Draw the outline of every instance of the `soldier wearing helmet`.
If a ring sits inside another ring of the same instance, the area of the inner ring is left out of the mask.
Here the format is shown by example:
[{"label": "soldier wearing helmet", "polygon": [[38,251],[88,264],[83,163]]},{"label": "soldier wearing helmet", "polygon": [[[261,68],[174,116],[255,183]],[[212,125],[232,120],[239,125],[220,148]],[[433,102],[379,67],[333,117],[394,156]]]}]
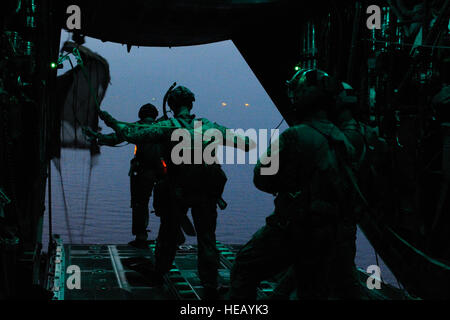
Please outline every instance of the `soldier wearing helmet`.
[{"label": "soldier wearing helmet", "polygon": [[[357,114],[357,98],[353,89],[349,84],[342,82],[337,85],[333,94],[335,98],[334,105],[328,110],[329,118],[345,135],[354,148],[354,153],[347,164],[355,176],[355,185],[362,193],[367,195],[367,190],[363,182],[373,180],[368,178],[368,174],[372,151],[378,148],[378,139],[374,129],[356,120],[354,115]],[[358,216],[362,210],[366,210],[364,202],[357,193],[351,192],[355,198],[350,202],[356,205],[350,207],[341,215],[337,230],[336,254],[329,282],[330,294],[333,298],[344,299],[366,299],[371,297],[360,285],[354,261],[356,253],[356,236]],[[283,277],[275,291],[276,298],[285,297],[290,293],[293,288],[292,284],[295,274],[291,268],[288,273]]]},{"label": "soldier wearing helmet", "polygon": [[172,90],[171,90],[168,96],[168,103],[173,112],[178,112],[181,107],[185,107],[189,110],[191,110],[193,106],[193,102],[195,101],[195,95],[187,88],[183,86],[179,86]]},{"label": "soldier wearing helmet", "polygon": [[[163,275],[171,269],[177,248],[176,235],[179,231],[182,217],[190,207],[197,235],[198,249],[198,270],[200,279],[205,289],[205,299],[217,299],[219,286],[218,279],[219,253],[216,247],[216,241],[215,232],[217,216],[217,205],[226,181],[226,177],[219,164],[180,164],[168,163],[168,176],[157,187],[158,192],[163,195],[157,197],[163,199],[162,206],[157,205],[161,220],[161,224],[158,236],[155,255],[156,259],[155,268],[153,274],[154,284],[162,283]],[[106,112],[99,113],[102,119],[127,141],[134,143],[143,142],[160,142],[166,145],[168,150],[173,150],[172,133],[177,129],[187,129],[192,136],[194,132],[194,120],[201,121],[202,136],[208,129],[217,129],[225,139],[217,143],[224,145],[233,145],[237,148],[243,148],[247,151],[255,147],[255,143],[248,138],[234,134],[230,135],[227,128],[203,118],[198,119],[190,113],[196,96],[185,86],[179,86],[169,92],[167,101],[174,117],[143,129],[137,129],[130,125],[118,122]]]},{"label": "soldier wearing helmet", "polygon": [[[355,205],[343,218],[340,228],[340,240],[338,247],[333,279],[333,296],[342,299],[365,299],[370,298],[368,290],[363,290],[359,283],[355,264],[357,223],[361,212],[368,209],[368,205],[374,206],[378,205],[383,201],[380,195],[383,191],[376,188],[375,184],[380,183],[380,158],[388,159],[379,155],[387,151],[387,145],[384,139],[380,138],[375,129],[357,119],[358,110],[358,100],[355,91],[348,83],[342,82],[339,87],[339,92],[337,96],[335,109],[332,113],[332,120],[346,136],[355,149],[354,156],[350,164],[355,180],[354,187],[359,189],[360,195],[354,194],[357,198],[352,201]],[[388,188],[381,188],[388,191]]]},{"label": "soldier wearing helmet", "polygon": [[300,70],[288,83],[288,93],[297,124],[281,134],[279,140],[272,143],[267,153],[279,152],[279,171],[274,175],[261,175],[265,156],[258,162],[254,170],[254,183],[257,188],[276,196],[274,213],[266,218],[266,223],[237,254],[231,273],[230,299],[256,299],[256,289],[259,283],[293,266],[296,276],[297,294],[299,298],[310,299],[325,299],[329,296],[328,283],[331,264],[334,258],[338,225],[341,214],[345,211],[350,188],[340,169],[338,154],[344,159],[351,158],[354,149],[341,131],[327,118],[334,106],[336,81],[325,73],[318,70]]},{"label": "soldier wearing helmet", "polygon": [[[161,165],[160,160],[161,150],[161,146],[157,144],[149,144],[141,143],[136,145],[134,152],[134,157],[130,162],[130,171],[129,169],[132,216],[132,233],[136,238],[128,244],[139,248],[143,248],[147,247],[147,229],[149,221],[149,201],[156,181],[161,175]],[[125,141],[115,133],[105,135],[86,129],[85,132],[90,139],[97,139],[98,145],[115,146]],[[158,109],[153,105],[149,103],[142,106],[139,110],[138,115],[139,119],[135,124],[154,124],[158,115]]]},{"label": "soldier wearing helmet", "polygon": [[291,114],[292,112],[295,121],[300,122],[311,114],[316,112],[319,109],[327,113],[331,113],[334,109],[336,99],[336,95],[339,91],[339,84],[336,79],[330,76],[326,73],[317,69],[301,69],[293,76],[291,80],[287,81],[287,93],[292,105]]}]

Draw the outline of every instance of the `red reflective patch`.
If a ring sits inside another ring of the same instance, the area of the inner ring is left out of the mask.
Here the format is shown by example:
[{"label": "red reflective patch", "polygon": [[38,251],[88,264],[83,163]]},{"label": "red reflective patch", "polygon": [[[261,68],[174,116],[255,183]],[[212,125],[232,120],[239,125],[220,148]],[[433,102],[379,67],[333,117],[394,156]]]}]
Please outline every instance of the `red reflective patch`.
[{"label": "red reflective patch", "polygon": [[167,172],[167,165],[164,159],[161,159],[161,162],[163,166],[163,171],[165,175]]}]

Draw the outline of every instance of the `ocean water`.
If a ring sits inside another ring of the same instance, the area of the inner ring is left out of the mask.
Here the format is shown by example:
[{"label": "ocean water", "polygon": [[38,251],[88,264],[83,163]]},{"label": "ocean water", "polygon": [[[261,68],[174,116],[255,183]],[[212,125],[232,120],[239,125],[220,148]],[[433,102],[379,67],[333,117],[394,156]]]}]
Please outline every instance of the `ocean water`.
[{"label": "ocean water", "polygon": [[[128,170],[134,147],[130,144],[120,148],[102,147],[101,154],[96,160],[91,172],[91,183],[88,191],[90,160],[89,153],[85,151],[63,150],[61,161],[62,184],[59,174],[54,165],[52,172],[52,221],[53,233],[60,234],[65,243],[104,244],[121,244],[126,243],[133,239],[131,232],[131,214]],[[223,211],[219,210],[216,233],[218,240],[226,244],[245,244],[257,230],[265,224],[265,218],[273,211],[273,197],[256,189],[252,184],[253,165],[223,165],[228,177],[228,182],[223,197],[228,203],[228,207]],[[356,265],[366,270],[368,266],[377,264],[374,250],[362,232],[358,229]],[[149,227],[149,239],[155,239],[159,228],[159,218],[151,213]],[[391,284],[396,285],[396,279],[379,257],[382,279]],[[44,227],[44,248],[48,238],[48,212],[46,211]],[[196,238],[187,236],[187,244],[195,244]],[[63,185],[68,214],[65,215],[63,191]]]}]

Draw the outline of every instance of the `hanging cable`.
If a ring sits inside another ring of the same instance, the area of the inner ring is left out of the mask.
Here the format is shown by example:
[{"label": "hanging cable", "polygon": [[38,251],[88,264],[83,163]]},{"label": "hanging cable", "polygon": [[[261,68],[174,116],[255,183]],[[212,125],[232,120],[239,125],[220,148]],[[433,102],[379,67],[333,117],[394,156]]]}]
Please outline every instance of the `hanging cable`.
[{"label": "hanging cable", "polygon": [[[374,251],[376,259],[376,263],[378,267],[381,271],[381,267],[380,266],[377,252],[376,252],[374,248]],[[381,282],[385,283],[384,282],[383,278],[380,271],[380,278]]]},{"label": "hanging cable", "polygon": [[49,158],[48,165],[48,220],[49,240],[49,248],[52,244],[53,242],[53,235],[52,216],[52,197],[51,178],[52,180],[51,171],[51,161]]},{"label": "hanging cable", "polygon": [[[284,117],[279,124],[278,124],[274,130],[278,130],[284,122],[285,121]],[[273,137],[275,133],[276,132],[273,132],[271,138],[271,142],[273,138]]]},{"label": "hanging cable", "polygon": [[85,203],[83,219],[82,225],[81,236],[81,243],[84,244],[84,238],[85,230],[87,219],[87,211],[89,195],[91,182],[92,168],[92,159],[90,159],[89,171],[87,187],[85,197]]},{"label": "hanging cable", "polygon": [[[75,81],[73,92],[72,101],[72,114],[74,121],[74,130],[75,134],[74,135],[75,143],[77,143],[78,136],[77,135],[77,126],[81,127],[83,126],[77,116],[76,106],[78,103],[78,98],[79,78],[77,74]],[[61,164],[59,167],[60,179],[63,197],[64,207],[65,220],[69,238],[70,243],[74,242],[73,241],[72,232],[70,222],[69,212],[62,173],[62,169]],[[88,195],[90,188],[90,181],[92,166],[90,165],[88,181],[87,189],[85,199],[83,218],[84,223],[85,223],[87,216]],[[68,60],[71,66],[72,71],[75,69],[73,64],[68,53],[68,54],[61,56],[58,61],[58,64],[63,61]],[[84,225],[83,225],[81,235],[82,240],[84,236]],[[91,92],[88,93],[91,94]]]},{"label": "hanging cable", "polygon": [[[92,163],[92,155],[89,159],[89,169],[87,186],[85,196],[85,202],[84,206],[83,219],[81,232],[80,239],[81,237],[81,241],[82,245],[84,243],[84,239],[85,231],[87,220],[87,213],[89,196],[91,183],[92,169],[93,168]],[[98,70],[96,67],[96,79],[97,81],[99,77],[98,74]],[[88,113],[86,116],[85,123],[88,123],[89,117]],[[88,101],[90,101],[92,92],[94,90],[90,90],[89,97]]]},{"label": "hanging cable", "polygon": [[405,297],[409,295],[407,293],[406,291],[399,281],[397,277],[397,276],[394,275],[395,278],[397,283],[398,288],[402,291],[403,295],[403,298],[407,298]]},{"label": "hanging cable", "polygon": [[67,201],[64,186],[62,173],[61,162],[63,161],[60,161],[60,182],[62,190],[63,199],[65,216],[65,221],[68,232],[69,240],[70,244],[71,243],[73,242],[70,224],[70,218],[69,220]]}]

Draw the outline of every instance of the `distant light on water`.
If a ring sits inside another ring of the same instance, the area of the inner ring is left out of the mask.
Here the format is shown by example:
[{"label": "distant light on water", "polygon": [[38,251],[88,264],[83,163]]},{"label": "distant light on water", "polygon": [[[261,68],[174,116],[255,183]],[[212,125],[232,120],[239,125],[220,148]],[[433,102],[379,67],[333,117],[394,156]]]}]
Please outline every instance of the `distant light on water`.
[{"label": "distant light on water", "polygon": [[245,107],[249,107],[250,105],[251,104],[245,103]]},{"label": "distant light on water", "polygon": [[223,101],[221,105],[224,107],[228,106],[226,105],[228,104],[224,102]]}]

